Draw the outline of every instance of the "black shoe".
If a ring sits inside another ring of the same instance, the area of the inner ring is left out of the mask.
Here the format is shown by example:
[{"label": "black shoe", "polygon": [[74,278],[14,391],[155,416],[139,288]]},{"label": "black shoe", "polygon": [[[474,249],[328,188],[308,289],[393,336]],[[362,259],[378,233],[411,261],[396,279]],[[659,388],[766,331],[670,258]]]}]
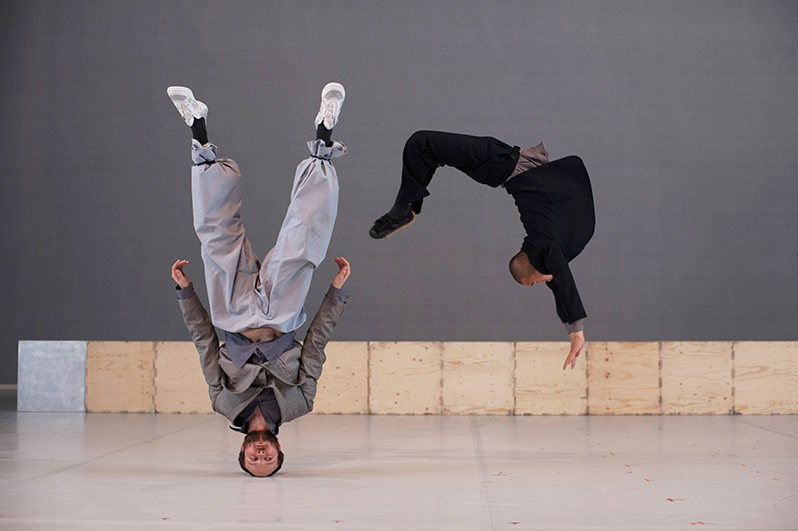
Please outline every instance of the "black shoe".
[{"label": "black shoe", "polygon": [[415,218],[415,214],[412,210],[405,216],[397,221],[393,219],[386,214],[374,222],[374,224],[368,233],[373,239],[382,239],[392,234],[398,230],[412,223]]}]

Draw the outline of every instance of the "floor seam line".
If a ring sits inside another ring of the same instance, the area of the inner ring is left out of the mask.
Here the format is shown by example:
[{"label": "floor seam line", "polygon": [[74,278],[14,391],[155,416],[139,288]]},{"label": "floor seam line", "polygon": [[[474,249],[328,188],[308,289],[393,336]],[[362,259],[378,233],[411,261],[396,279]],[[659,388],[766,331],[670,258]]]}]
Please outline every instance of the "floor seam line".
[{"label": "floor seam line", "polygon": [[8,486],[14,486],[34,480],[58,474],[84,465],[95,461],[116,453],[136,447],[150,442],[155,441],[182,431],[215,421],[217,419],[213,418],[200,423],[178,429],[164,434],[160,436],[133,444],[114,450],[84,461],[53,471],[29,478],[23,479],[8,484]]},{"label": "floor seam line", "polygon": [[738,422],[761,429],[767,431],[771,433],[782,435],[790,438],[798,440],[798,436],[785,433],[769,428],[763,427],[746,420],[739,420]]},{"label": "floor seam line", "polygon": [[478,425],[476,420],[472,418],[471,423],[472,442],[477,460],[478,469],[479,473],[480,489],[484,502],[487,508],[488,517],[491,531],[495,529],[493,511],[488,494],[487,475],[484,451]]}]

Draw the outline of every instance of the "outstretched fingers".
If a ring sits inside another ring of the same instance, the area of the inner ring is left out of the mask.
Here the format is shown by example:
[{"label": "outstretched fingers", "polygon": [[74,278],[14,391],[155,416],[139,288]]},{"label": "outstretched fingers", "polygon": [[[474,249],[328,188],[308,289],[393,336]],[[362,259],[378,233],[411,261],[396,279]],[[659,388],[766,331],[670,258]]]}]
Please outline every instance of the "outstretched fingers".
[{"label": "outstretched fingers", "polygon": [[577,353],[569,353],[569,355],[566,360],[563,366],[563,370],[565,370],[568,366],[570,364],[571,369],[575,369],[576,360],[578,357],[580,352],[575,352]]},{"label": "outstretched fingers", "polygon": [[563,366],[564,371],[570,364],[571,369],[575,368],[576,360],[581,352],[585,344],[584,334],[582,331],[570,334],[571,344],[569,354],[567,357]]}]

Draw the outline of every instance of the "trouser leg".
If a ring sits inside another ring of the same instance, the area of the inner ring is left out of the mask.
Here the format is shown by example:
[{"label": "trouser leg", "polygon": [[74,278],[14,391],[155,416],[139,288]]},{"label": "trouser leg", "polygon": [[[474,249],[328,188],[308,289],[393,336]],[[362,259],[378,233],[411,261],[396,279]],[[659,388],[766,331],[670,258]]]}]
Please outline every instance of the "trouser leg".
[{"label": "trouser leg", "polygon": [[290,203],[275,246],[268,253],[260,269],[260,284],[257,295],[268,300],[268,311],[266,318],[269,325],[283,332],[294,330],[303,324],[306,317],[303,308],[314,270],[323,261],[329,245],[337,213],[339,187],[336,170],[331,160],[347,154],[347,148],[341,142],[333,142],[329,148],[321,138],[308,143],[311,155],[297,166]]},{"label": "trouser leg", "polygon": [[257,256],[253,252],[240,217],[241,199],[241,176],[237,162],[227,158],[216,158],[216,146],[203,147],[195,140],[192,144],[192,158],[196,164],[192,167],[192,199],[194,228],[200,241],[212,322],[219,328],[235,332],[251,327],[252,321],[251,305],[258,268]]},{"label": "trouser leg", "polygon": [[475,181],[494,187],[498,187],[511,172],[518,157],[518,149],[492,137],[483,137],[436,131],[417,131],[406,142],[403,153],[402,181],[395,205],[405,205],[416,203],[413,210],[420,211],[420,201],[429,194],[427,188],[437,168],[444,166],[452,166],[465,173]]}]

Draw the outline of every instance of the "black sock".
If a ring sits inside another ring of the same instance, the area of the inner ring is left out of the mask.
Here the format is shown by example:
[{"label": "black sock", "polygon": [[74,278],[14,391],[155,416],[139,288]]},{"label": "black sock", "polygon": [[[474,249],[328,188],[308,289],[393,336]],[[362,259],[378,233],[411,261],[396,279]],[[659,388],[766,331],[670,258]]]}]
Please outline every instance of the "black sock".
[{"label": "black sock", "polygon": [[402,204],[396,203],[387,214],[393,220],[397,221],[406,217],[410,212],[411,208],[409,204]]},{"label": "black sock", "polygon": [[208,140],[205,122],[205,118],[195,118],[191,126],[192,134],[193,138],[197,140],[200,144],[204,145],[208,143]]},{"label": "black sock", "polygon": [[331,147],[333,144],[331,140],[332,130],[327,129],[322,121],[317,127],[316,134],[316,139],[324,140],[327,147]]}]

